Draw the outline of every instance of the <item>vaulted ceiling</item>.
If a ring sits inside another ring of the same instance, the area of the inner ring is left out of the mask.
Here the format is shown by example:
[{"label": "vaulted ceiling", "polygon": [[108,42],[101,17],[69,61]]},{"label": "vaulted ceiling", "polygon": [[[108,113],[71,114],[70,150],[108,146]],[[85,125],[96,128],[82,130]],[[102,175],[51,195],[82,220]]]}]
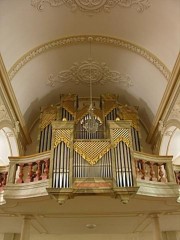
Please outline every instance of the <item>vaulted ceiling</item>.
[{"label": "vaulted ceiling", "polygon": [[89,96],[89,87],[88,82],[90,71],[93,83],[93,97],[108,92],[118,94],[122,103],[138,105],[142,120],[148,129],[155,116],[164,93],[180,49],[180,0],[110,0],[74,0],[70,1],[64,0],[0,0],[0,51],[21,111],[28,126],[32,125],[39,113],[40,106],[58,102],[60,93],[76,93],[81,96]]}]

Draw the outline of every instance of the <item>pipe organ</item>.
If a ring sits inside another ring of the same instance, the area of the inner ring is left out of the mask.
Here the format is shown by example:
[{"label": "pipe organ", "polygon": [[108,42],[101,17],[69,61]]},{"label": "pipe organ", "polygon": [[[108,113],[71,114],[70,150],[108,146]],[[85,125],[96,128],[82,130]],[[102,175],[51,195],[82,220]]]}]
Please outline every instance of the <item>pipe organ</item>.
[{"label": "pipe organ", "polygon": [[49,106],[41,111],[40,120],[39,147],[39,152],[51,150],[51,159],[50,163],[52,171],[52,188],[72,188],[73,182],[79,179],[84,180],[94,178],[107,179],[112,179],[116,187],[134,187],[134,178],[133,174],[135,168],[133,164],[133,151],[141,151],[140,143],[139,122],[137,108],[120,104],[117,96],[110,94],[105,94],[98,98],[93,98],[93,116],[98,125],[97,131],[89,132],[84,127],[87,120],[91,120],[92,116],[89,112],[89,99],[79,97],[73,94],[60,95],[60,103],[55,106]]}]

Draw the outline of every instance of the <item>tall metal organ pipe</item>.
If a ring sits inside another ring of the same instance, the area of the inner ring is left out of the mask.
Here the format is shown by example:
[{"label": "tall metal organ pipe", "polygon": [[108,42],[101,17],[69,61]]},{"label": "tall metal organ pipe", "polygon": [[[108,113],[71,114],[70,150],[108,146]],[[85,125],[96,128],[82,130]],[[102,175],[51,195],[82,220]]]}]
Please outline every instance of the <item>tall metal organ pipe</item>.
[{"label": "tall metal organ pipe", "polygon": [[53,187],[56,188],[68,188],[69,186],[69,170],[70,154],[70,150],[63,141],[54,149],[53,168]]},{"label": "tall metal organ pipe", "polygon": [[131,159],[130,148],[123,142],[119,142],[114,150],[115,154],[116,175],[116,182],[118,187],[128,187],[133,186],[133,182],[132,169]]}]

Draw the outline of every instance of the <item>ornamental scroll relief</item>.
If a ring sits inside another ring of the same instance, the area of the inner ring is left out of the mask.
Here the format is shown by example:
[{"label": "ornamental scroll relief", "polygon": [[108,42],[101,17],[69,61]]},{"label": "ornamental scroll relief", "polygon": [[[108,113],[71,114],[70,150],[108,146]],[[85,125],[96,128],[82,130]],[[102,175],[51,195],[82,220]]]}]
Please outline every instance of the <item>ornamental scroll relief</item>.
[{"label": "ornamental scroll relief", "polygon": [[63,71],[59,72],[55,77],[53,74],[50,74],[47,83],[48,86],[54,87],[59,83],[73,82],[77,84],[83,83],[84,84],[89,84],[91,77],[92,84],[100,84],[102,85],[110,83],[115,83],[123,85],[121,86],[129,87],[133,85],[132,79],[127,74],[123,74],[116,71],[111,71],[106,64],[107,63],[99,63],[91,59],[87,59],[89,60],[84,61],[81,63],[74,63],[70,69],[68,70]]},{"label": "ornamental scroll relief", "polygon": [[35,8],[40,11],[42,10],[48,5],[52,7],[58,7],[64,5],[66,6],[73,11],[76,11],[77,9],[90,15],[101,12],[110,12],[111,8],[113,8],[117,6],[127,8],[135,7],[137,12],[142,12],[146,9],[150,7],[150,0],[95,0],[97,1],[91,0],[70,0],[72,1],[66,0],[31,0],[31,5]]},{"label": "ornamental scroll relief", "polygon": [[10,120],[10,118],[7,110],[5,105],[4,104],[2,98],[1,100],[1,95],[0,98],[0,121],[6,120]]},{"label": "ornamental scroll relief", "polygon": [[25,54],[18,60],[16,62],[11,68],[8,72],[8,74],[11,81],[18,72],[22,67],[23,67],[30,61],[37,56],[42,54],[52,49],[57,48],[63,47],[75,44],[79,44],[87,42],[89,42],[89,38],[91,37],[95,43],[102,44],[108,44],[106,45],[117,47],[124,48],[127,50],[137,54],[143,57],[157,68],[164,76],[167,80],[169,80],[171,73],[169,69],[153,54],[147,50],[137,45],[121,39],[104,36],[98,35],[100,36],[92,35],[81,35],[77,36],[74,36],[57,39],[46,43],[39,46],[33,49]]}]

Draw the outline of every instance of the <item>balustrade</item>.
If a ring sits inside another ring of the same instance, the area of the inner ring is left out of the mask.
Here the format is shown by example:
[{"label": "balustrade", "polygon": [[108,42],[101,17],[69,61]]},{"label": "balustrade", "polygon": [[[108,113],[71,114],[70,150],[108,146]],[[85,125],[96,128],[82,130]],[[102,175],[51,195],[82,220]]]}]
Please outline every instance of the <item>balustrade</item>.
[{"label": "balustrade", "polygon": [[18,183],[16,184],[23,183],[36,182],[42,180],[48,179],[49,177],[49,168],[50,156],[50,152],[44,152],[32,156],[14,157],[10,157],[10,174],[8,182],[13,183]]},{"label": "balustrade", "polygon": [[159,156],[148,154],[147,154],[140,152],[134,152],[135,163],[136,171],[136,178],[139,179],[148,181],[165,182],[174,182],[175,180],[173,172],[172,161],[172,157],[170,156]]},{"label": "balustrade", "polygon": [[0,192],[2,192],[5,185],[6,185],[8,173],[8,166],[0,166]]}]

